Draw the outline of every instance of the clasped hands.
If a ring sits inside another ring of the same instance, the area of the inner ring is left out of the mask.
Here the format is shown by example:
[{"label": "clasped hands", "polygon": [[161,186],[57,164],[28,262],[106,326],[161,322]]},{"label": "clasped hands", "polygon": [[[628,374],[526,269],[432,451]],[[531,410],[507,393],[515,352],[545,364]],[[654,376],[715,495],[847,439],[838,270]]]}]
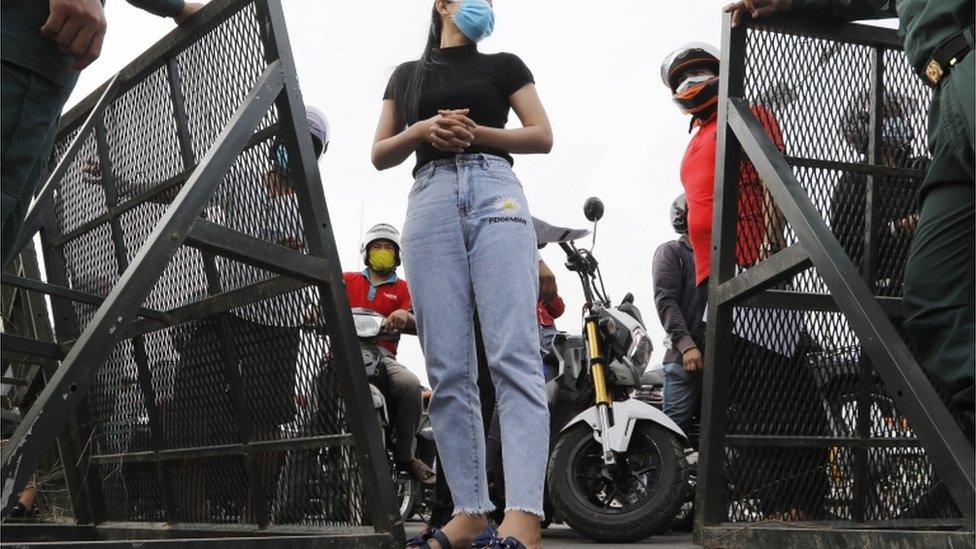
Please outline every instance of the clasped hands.
[{"label": "clasped hands", "polygon": [[471,109],[443,109],[438,111],[438,114],[422,122],[423,136],[424,140],[432,145],[435,149],[446,152],[461,153],[475,143],[478,126],[468,115]]}]

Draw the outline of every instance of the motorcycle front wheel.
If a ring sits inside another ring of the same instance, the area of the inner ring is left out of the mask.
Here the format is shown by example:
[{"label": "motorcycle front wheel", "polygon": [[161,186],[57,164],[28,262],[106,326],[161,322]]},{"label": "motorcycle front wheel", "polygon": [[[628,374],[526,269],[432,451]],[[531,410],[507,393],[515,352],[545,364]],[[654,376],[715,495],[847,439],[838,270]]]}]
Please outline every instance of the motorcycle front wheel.
[{"label": "motorcycle front wheel", "polygon": [[562,434],[551,455],[548,470],[548,486],[557,517],[563,520],[577,533],[599,542],[632,543],[667,531],[682,505],[688,480],[688,465],[681,445],[675,436],[663,428],[648,422],[638,422],[626,453],[618,454],[616,465],[608,466],[603,462],[601,445],[595,438],[589,425],[581,424]]}]

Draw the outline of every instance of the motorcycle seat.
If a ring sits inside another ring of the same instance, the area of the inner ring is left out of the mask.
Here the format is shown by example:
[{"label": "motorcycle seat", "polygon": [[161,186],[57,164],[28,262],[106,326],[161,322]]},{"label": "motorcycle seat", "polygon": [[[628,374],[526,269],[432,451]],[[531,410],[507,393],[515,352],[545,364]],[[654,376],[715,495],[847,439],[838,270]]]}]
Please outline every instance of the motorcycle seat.
[{"label": "motorcycle seat", "polygon": [[640,377],[639,382],[641,386],[660,385],[664,384],[663,370],[649,369],[644,372]]}]

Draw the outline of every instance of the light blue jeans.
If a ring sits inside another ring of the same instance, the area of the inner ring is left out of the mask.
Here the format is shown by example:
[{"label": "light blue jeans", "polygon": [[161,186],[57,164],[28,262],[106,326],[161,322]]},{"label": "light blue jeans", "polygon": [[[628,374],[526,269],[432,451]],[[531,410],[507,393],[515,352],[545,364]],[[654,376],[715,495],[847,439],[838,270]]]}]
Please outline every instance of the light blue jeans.
[{"label": "light blue jeans", "polygon": [[430,162],[419,171],[409,196],[402,251],[418,326],[418,334],[433,392],[429,410],[439,454],[454,501],[454,514],[481,514],[492,510],[486,475],[485,441],[478,388],[473,316],[476,306],[492,378],[496,390],[501,428],[507,509],[543,515],[543,491],[548,453],[548,409],[539,346],[536,312],[538,277],[534,228],[520,183],[505,160],[491,155],[477,154]]}]

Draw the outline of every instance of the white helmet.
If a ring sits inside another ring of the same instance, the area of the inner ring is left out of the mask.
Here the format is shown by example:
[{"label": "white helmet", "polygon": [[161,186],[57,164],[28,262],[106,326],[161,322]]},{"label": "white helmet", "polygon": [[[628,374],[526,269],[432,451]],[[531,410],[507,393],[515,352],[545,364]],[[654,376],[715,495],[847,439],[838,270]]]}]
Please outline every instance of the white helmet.
[{"label": "white helmet", "polygon": [[377,240],[387,240],[392,242],[396,249],[396,267],[401,264],[400,250],[401,246],[401,236],[398,230],[391,225],[384,223],[379,223],[370,228],[364,235],[360,249],[364,263],[368,264],[368,255],[367,251],[370,245]]}]

